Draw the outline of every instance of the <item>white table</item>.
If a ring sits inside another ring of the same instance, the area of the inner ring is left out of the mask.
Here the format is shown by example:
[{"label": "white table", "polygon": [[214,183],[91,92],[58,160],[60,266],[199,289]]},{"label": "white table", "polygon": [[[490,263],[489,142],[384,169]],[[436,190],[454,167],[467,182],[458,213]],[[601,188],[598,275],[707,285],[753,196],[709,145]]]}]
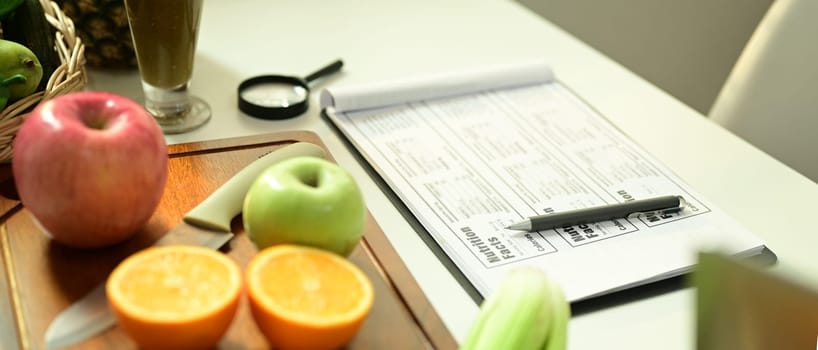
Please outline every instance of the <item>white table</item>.
[{"label": "white table", "polygon": [[[465,337],[478,308],[398,212],[319,115],[317,96],[321,86],[314,86],[311,107],[305,115],[285,121],[264,121],[247,116],[238,111],[236,89],[241,80],[255,75],[273,73],[303,76],[339,57],[345,61],[344,71],[323,83],[333,85],[394,78],[477,65],[508,62],[523,59],[544,58],[551,62],[558,77],[624,131],[717,205],[766,240],[779,257],[778,271],[798,271],[807,275],[818,271],[818,259],[814,259],[818,241],[805,218],[811,218],[818,192],[818,186],[709,121],[701,115],[515,2],[499,0],[380,0],[275,0],[206,1],[191,91],[209,101],[215,115],[208,125],[187,134],[167,136],[168,143],[181,143],[298,129],[313,130],[323,139],[337,161],[357,178],[363,189],[369,208],[454,336],[459,340]],[[573,317],[570,326],[570,349],[628,348],[690,349],[694,347],[694,292],[687,288]],[[110,91],[141,100],[138,74],[90,71],[89,89]]]}]

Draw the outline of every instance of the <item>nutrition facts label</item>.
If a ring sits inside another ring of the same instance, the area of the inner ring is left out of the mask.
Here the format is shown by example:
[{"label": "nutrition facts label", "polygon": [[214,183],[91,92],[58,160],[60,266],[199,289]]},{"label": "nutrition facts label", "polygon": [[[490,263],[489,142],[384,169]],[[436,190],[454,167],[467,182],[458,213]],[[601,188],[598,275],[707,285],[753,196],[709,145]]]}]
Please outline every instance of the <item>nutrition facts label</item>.
[{"label": "nutrition facts label", "polygon": [[[362,144],[388,165],[393,183],[400,193],[410,194],[417,199],[410,202],[415,210],[421,212],[429,225],[457,240],[469,249],[476,261],[488,268],[544,254],[552,254],[707,212],[707,207],[667,175],[638,148],[625,138],[604,119],[584,110],[574,97],[556,89],[553,83],[538,86],[485,92],[476,95],[410,104],[404,107],[374,112],[349,113],[346,117],[354,130],[361,135]],[[503,229],[509,224],[534,215],[653,197],[667,194],[681,194],[690,204],[688,209],[677,215],[639,217],[561,228],[549,231],[516,235]]]},{"label": "nutrition facts label", "polygon": [[[334,117],[341,129],[459,267],[483,293],[509,268],[529,264],[553,266],[589,256],[595,257],[597,264],[607,264],[599,252],[615,250],[616,256],[672,243],[680,232],[701,231],[713,211],[690,189],[658,162],[596,112],[557,82],[487,91],[447,98],[430,99],[393,106],[338,113]],[[529,233],[507,230],[508,225],[536,215],[655,197],[664,195],[681,195],[688,204],[679,214],[640,215],[614,220]],[[646,235],[656,236],[639,244],[633,240]]]}]

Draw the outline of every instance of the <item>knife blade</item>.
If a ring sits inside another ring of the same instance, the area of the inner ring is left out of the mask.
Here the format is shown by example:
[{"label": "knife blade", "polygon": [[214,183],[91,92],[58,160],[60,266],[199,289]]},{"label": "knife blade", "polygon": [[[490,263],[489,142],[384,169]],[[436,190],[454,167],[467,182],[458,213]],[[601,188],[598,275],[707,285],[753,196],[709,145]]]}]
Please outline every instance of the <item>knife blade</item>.
[{"label": "knife blade", "polygon": [[[173,244],[196,245],[217,249],[230,240],[234,235],[231,231],[231,220],[241,212],[244,196],[256,177],[269,166],[285,159],[301,156],[325,157],[323,149],[313,144],[305,142],[299,142],[275,150],[263,156],[246,166],[195,207],[184,215],[183,221],[160,238],[154,245],[168,245]],[[45,335],[46,349],[57,349],[81,342],[107,329],[115,324],[115,318],[108,305],[104,281],[85,296],[61,312],[50,324]]]}]

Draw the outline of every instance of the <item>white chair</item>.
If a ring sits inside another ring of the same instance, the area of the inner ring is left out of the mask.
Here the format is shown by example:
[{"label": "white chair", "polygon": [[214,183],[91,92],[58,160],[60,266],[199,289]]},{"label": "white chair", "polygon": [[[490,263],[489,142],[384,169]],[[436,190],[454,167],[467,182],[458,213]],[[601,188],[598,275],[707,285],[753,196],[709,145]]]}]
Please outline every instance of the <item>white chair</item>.
[{"label": "white chair", "polygon": [[814,181],[818,182],[818,0],[775,0],[743,51],[708,115],[716,122]]}]

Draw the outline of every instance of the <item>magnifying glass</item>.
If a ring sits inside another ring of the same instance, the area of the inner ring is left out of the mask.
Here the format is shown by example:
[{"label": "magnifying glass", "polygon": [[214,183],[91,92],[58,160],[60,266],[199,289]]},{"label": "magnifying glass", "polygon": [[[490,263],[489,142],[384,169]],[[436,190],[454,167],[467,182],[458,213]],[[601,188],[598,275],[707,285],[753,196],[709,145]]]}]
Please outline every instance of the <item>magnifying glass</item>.
[{"label": "magnifying glass", "polygon": [[256,118],[276,120],[295,117],[307,111],[309,100],[309,83],[322,77],[338,72],[343,67],[343,62],[339,59],[330,64],[303,78],[279,75],[266,75],[253,77],[245,80],[238,86],[238,104],[241,111]]}]

